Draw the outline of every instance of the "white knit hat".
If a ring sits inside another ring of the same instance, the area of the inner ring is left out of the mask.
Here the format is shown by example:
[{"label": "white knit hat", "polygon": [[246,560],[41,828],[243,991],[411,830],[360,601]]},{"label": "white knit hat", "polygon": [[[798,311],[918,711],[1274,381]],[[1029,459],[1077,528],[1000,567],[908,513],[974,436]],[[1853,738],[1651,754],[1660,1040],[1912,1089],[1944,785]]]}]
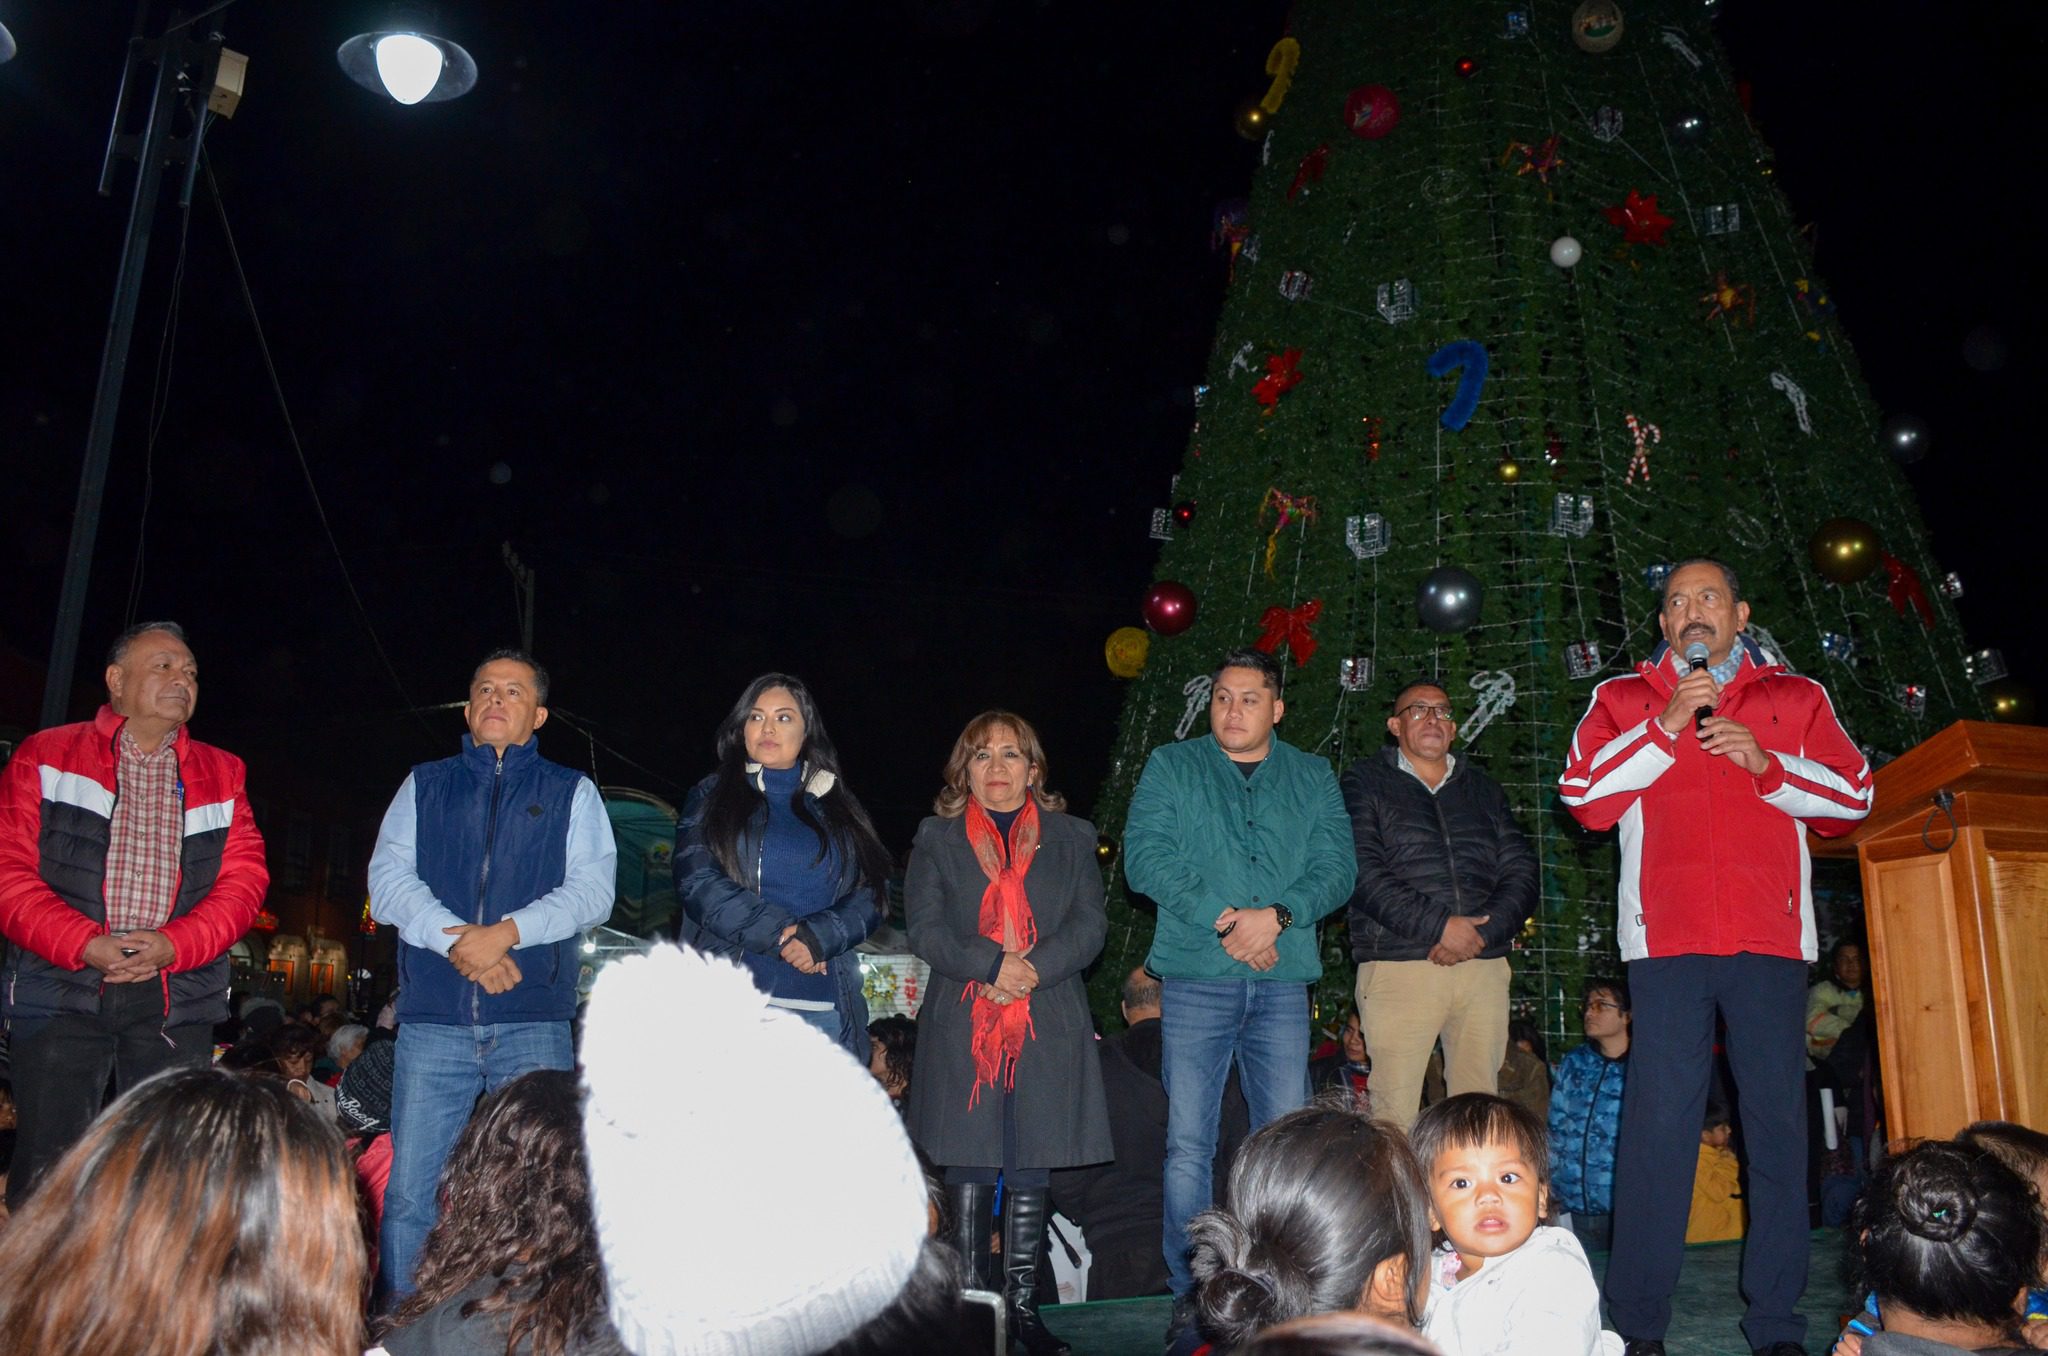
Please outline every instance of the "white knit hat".
[{"label": "white knit hat", "polygon": [[665,944],[609,965],[595,981],[584,1029],[585,1132],[595,1217],[608,1281],[611,1317],[624,1345],[639,1356],[808,1356],[851,1336],[893,1302],[910,1276],[927,1230],[923,1175],[889,1098],[864,1067],[803,1019],[768,1004],[743,968]]}]

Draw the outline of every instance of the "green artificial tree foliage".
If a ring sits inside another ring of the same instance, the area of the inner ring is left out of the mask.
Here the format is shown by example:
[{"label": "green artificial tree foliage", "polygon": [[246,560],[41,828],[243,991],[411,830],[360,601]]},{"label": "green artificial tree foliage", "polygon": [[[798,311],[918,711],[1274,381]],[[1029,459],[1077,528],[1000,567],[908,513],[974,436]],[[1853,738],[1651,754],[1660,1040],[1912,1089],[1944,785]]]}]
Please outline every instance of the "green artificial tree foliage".
[{"label": "green artificial tree foliage", "polygon": [[[1909,487],[1885,447],[1876,410],[1701,4],[1623,2],[1626,28],[1610,51],[1587,52],[1574,39],[1574,0],[1445,4],[1438,0],[1298,0],[1288,23],[1300,64],[1264,139],[1183,468],[1167,501],[1194,505],[1162,549],[1155,578],[1192,589],[1199,615],[1183,634],[1152,636],[1146,668],[1131,683],[1097,820],[1115,840],[1149,749],[1207,731],[1204,679],[1223,652],[1267,637],[1269,611],[1318,604],[1305,663],[1279,645],[1288,673],[1283,737],[1342,766],[1380,747],[1395,691],[1423,676],[1446,687],[1463,725],[1454,747],[1502,782],[1542,862],[1541,905],[1514,954],[1516,1007],[1562,1037],[1586,974],[1614,970],[1615,840],[1581,831],[1560,807],[1554,786],[1594,686],[1645,659],[1658,639],[1656,565],[1702,554],[1733,564],[1765,650],[1827,685],[1844,725],[1878,764],[1960,718],[1984,718],[1960,629]],[[1116,985],[1148,951],[1155,912],[1112,871],[1109,942],[1091,983],[1098,1012],[1114,1013]],[[1469,571],[1485,589],[1476,625],[1444,634],[1420,624],[1417,585],[1446,565]],[[1817,572],[1808,543],[1836,517],[1868,524],[1863,579],[1836,584]],[[1483,347],[1487,370],[1471,420],[1455,430],[1444,419],[1475,364],[1432,377],[1431,355],[1461,341]],[[1334,1021],[1353,976],[1341,912],[1325,930],[1320,1015]],[[1383,137],[1355,135],[1347,115],[1375,84],[1393,92],[1400,114]],[[1257,384],[1293,350],[1299,381],[1262,405]],[[1580,245],[1572,267],[1552,262],[1561,237]],[[1574,645],[1598,655],[1574,671]]]}]

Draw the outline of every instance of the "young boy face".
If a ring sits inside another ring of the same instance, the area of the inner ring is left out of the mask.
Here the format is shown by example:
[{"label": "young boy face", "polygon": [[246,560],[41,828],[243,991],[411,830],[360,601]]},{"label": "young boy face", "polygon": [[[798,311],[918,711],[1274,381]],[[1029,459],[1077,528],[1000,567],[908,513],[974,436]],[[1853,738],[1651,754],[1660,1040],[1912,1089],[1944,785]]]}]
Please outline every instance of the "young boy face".
[{"label": "young boy face", "polygon": [[1504,1255],[1526,1243],[1548,1210],[1547,1188],[1540,1183],[1517,1144],[1498,1140],[1479,1145],[1452,1145],[1438,1154],[1432,1167],[1430,1182],[1433,1220],[1461,1255],[1466,1273],[1478,1269],[1485,1259]]},{"label": "young boy face", "polygon": [[1725,1149],[1732,1143],[1733,1127],[1727,1123],[1702,1130],[1701,1140],[1703,1145],[1719,1149]]}]

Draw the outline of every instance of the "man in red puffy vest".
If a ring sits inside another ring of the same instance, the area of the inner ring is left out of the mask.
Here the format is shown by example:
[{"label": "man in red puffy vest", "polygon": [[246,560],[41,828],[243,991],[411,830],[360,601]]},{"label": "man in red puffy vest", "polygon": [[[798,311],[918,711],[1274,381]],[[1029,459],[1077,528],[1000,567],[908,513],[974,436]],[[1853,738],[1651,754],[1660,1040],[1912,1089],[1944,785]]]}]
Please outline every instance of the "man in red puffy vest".
[{"label": "man in red puffy vest", "polygon": [[154,622],[128,628],[111,647],[105,677],[109,698],[94,720],[43,730],[24,741],[0,775],[0,926],[9,944],[1,985],[20,1120],[6,1203],[16,1209],[41,1175],[82,1133],[98,1112],[110,1072],[119,1091],[167,1068],[204,1066],[210,1059],[212,1026],[227,1016],[230,946],[245,933],[261,907],[269,880],[239,758],[190,738],[185,729],[199,695],[196,662],[177,623]]},{"label": "man in red puffy vest", "polygon": [[1868,762],[1839,724],[1821,684],[1790,673],[1743,634],[1750,615],[1733,570],[1718,560],[1681,562],[1666,581],[1660,620],[1664,641],[1635,672],[1601,683],[1577,729],[1560,789],[1568,809],[1589,829],[1618,827],[1621,851],[1618,934],[1632,997],[1633,1034],[1615,1169],[1613,1249],[1605,1288],[1612,1315],[1633,1356],[1661,1356],[1680,1264],[1710,1070],[1717,1009],[1724,1022],[1750,1168],[1751,1231],[1743,1259],[1744,1332],[1752,1349],[1773,1356],[1801,1353],[1806,1320],[1795,1311],[1807,1274],[1809,1234],[1805,1195],[1804,1007],[1807,966],[1817,955],[1805,831],[1844,835],[1869,811],[1873,786]]}]

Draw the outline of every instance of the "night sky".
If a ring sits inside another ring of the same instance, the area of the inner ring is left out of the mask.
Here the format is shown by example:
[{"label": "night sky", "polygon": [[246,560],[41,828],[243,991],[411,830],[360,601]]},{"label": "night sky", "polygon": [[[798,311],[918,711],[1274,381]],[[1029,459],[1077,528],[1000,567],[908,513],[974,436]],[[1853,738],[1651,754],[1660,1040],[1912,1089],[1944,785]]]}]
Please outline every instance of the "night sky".
[{"label": "night sky", "polygon": [[[1155,554],[1145,522],[1180,465],[1225,281],[1207,240],[1212,205],[1248,191],[1258,155],[1230,127],[1286,17],[1284,4],[883,1],[862,5],[445,5],[441,24],[482,70],[467,98],[405,109],[351,84],[334,63],[352,6],[241,0],[215,19],[251,64],[241,111],[212,128],[207,151],[321,500],[395,681],[354,609],[285,433],[204,174],[189,217],[174,345],[164,343],[182,230],[170,189],[158,219],[95,562],[79,675],[96,685],[105,640],[133,615],[181,618],[203,665],[198,734],[263,761],[317,768],[348,815],[375,814],[410,762],[454,750],[456,716],[407,710],[459,700],[476,657],[519,636],[505,541],[537,572],[536,648],[556,677],[546,751],[600,775],[673,797],[710,767],[713,726],[751,675],[783,667],[812,683],[853,782],[896,847],[906,842],[959,725],[986,705],[1011,705],[1041,725],[1057,785],[1085,811],[1103,774],[1122,695],[1100,658],[1105,633],[1136,618]],[[2027,494],[2039,416],[2023,395],[2040,359],[2031,182],[2046,11],[1891,3],[1844,7],[1724,0],[1719,26],[1798,215],[1818,225],[1819,266],[1881,408],[1924,416],[1935,446],[1912,472],[1943,565],[1962,574],[1971,647],[1995,645],[2038,691],[2048,678],[2041,628],[2019,604],[2039,526]],[[45,662],[132,173],[109,200],[94,194],[131,15],[127,5],[0,0],[21,55],[0,70],[0,221],[10,322],[0,372],[0,652]],[[0,724],[33,725],[34,688],[6,694]]]}]

